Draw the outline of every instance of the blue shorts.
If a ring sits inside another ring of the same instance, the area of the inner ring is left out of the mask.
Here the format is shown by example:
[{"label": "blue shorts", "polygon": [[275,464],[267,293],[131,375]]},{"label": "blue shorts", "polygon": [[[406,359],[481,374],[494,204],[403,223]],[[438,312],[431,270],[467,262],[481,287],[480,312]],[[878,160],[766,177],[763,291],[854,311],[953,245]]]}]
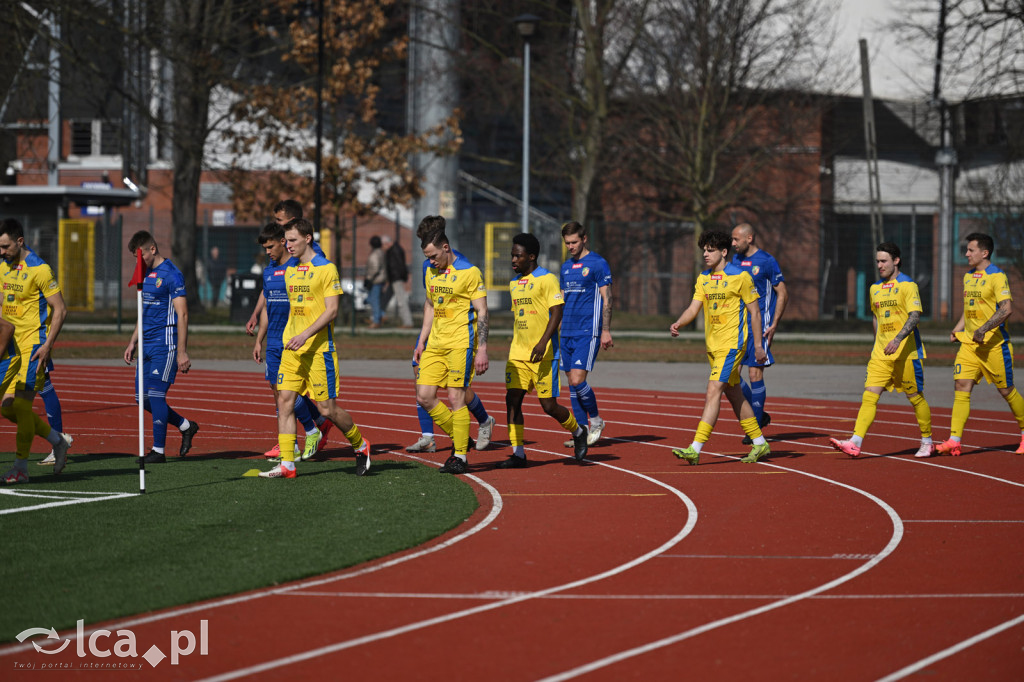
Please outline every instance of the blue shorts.
[{"label": "blue shorts", "polygon": [[560,338],[561,369],[566,372],[575,369],[580,369],[591,372],[600,348],[600,338],[595,336],[587,335],[585,336],[564,336]]},{"label": "blue shorts", "polygon": [[147,348],[141,365],[147,381],[151,377],[168,384],[174,384],[177,371],[177,364],[176,349],[159,348],[151,350]]},{"label": "blue shorts", "polygon": [[755,367],[767,367],[773,365],[774,360],[769,346],[762,337],[762,346],[764,349],[767,357],[765,363],[757,363],[754,352],[754,343],[752,335],[748,335],[745,354],[740,363],[741,365]]},{"label": "blue shorts", "polygon": [[283,348],[283,346],[272,347],[268,345],[265,355],[265,380],[275,385],[277,381]]}]

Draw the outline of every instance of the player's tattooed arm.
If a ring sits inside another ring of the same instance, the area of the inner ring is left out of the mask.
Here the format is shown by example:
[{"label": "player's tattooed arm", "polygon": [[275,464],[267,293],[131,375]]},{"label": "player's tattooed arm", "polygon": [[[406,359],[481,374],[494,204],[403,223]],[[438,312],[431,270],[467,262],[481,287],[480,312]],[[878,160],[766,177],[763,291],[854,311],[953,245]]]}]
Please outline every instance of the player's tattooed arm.
[{"label": "player's tattooed arm", "polygon": [[1012,302],[1008,299],[998,303],[995,313],[983,324],[975,331],[974,338],[976,342],[981,343],[985,334],[989,331],[997,327],[1009,317],[1012,311]]},{"label": "player's tattooed arm", "polygon": [[489,333],[489,314],[486,310],[478,319],[478,329],[479,345],[484,346],[487,344]]},{"label": "player's tattooed arm", "polygon": [[910,311],[908,314],[908,318],[905,324],[899,332],[895,336],[894,340],[897,344],[903,341],[913,330],[918,325],[921,314],[919,311]]}]

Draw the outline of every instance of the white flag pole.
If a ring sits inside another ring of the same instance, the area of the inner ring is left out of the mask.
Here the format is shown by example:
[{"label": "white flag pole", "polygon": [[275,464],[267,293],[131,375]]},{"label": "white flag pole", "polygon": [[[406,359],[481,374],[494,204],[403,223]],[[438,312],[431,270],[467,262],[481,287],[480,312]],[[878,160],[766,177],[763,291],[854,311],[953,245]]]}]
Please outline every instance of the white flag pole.
[{"label": "white flag pole", "polygon": [[143,285],[141,281],[137,286],[137,327],[138,331],[137,354],[138,420],[139,476],[140,494],[145,494],[144,425],[144,392],[143,333],[143,304],[142,291]]}]

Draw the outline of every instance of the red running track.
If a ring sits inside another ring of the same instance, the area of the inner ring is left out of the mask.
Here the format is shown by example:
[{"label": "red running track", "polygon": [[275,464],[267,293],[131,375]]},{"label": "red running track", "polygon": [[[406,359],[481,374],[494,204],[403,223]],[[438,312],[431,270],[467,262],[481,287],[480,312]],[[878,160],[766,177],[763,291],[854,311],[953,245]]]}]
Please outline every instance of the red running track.
[{"label": "red running track", "polygon": [[[333,678],[388,680],[423,679],[829,679],[1021,680],[1024,671],[1024,457],[1012,455],[1020,436],[1009,412],[973,412],[962,458],[913,459],[918,437],[909,405],[884,401],[858,460],[830,450],[828,435],[849,435],[857,404],[770,398],[772,457],[756,465],[742,464],[739,426],[726,410],[697,468],[679,464],[669,449],[688,444],[701,411],[703,395],[597,388],[608,436],[592,449],[593,465],[570,464],[563,431],[532,402],[527,402],[528,469],[505,471],[492,468],[509,454],[507,447],[471,454],[471,476],[482,507],[464,526],[416,550],[324,577],[105,624],[106,629],[130,628],[141,642],[167,642],[171,630],[198,631],[201,618],[210,621],[209,653],[144,667],[146,679]],[[228,442],[255,455],[273,443],[275,429],[269,393],[258,376],[209,371],[180,377],[169,402],[203,426],[192,453],[210,454],[209,444]],[[61,366],[58,385],[68,430],[76,436],[75,453],[136,451],[131,369]],[[411,381],[356,379],[344,381],[345,404],[375,445],[375,460],[411,458],[398,448],[418,437]],[[15,662],[42,659],[24,645],[0,648],[0,670],[11,671]],[[477,391],[501,425],[502,389],[482,382]],[[950,411],[934,409],[937,438],[946,436]],[[70,649],[46,662],[79,662]],[[428,456],[438,466],[448,452]]]}]

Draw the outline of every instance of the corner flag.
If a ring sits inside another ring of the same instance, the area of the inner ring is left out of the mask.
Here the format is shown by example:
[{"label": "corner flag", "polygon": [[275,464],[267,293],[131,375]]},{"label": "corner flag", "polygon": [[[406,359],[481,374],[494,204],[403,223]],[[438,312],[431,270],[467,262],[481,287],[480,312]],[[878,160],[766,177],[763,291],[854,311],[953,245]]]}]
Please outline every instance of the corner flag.
[{"label": "corner flag", "polygon": [[129,284],[137,287],[137,369],[139,456],[140,495],[145,493],[144,406],[143,337],[143,313],[142,290],[146,272],[146,268],[141,249],[139,247],[136,251],[136,266]]}]

